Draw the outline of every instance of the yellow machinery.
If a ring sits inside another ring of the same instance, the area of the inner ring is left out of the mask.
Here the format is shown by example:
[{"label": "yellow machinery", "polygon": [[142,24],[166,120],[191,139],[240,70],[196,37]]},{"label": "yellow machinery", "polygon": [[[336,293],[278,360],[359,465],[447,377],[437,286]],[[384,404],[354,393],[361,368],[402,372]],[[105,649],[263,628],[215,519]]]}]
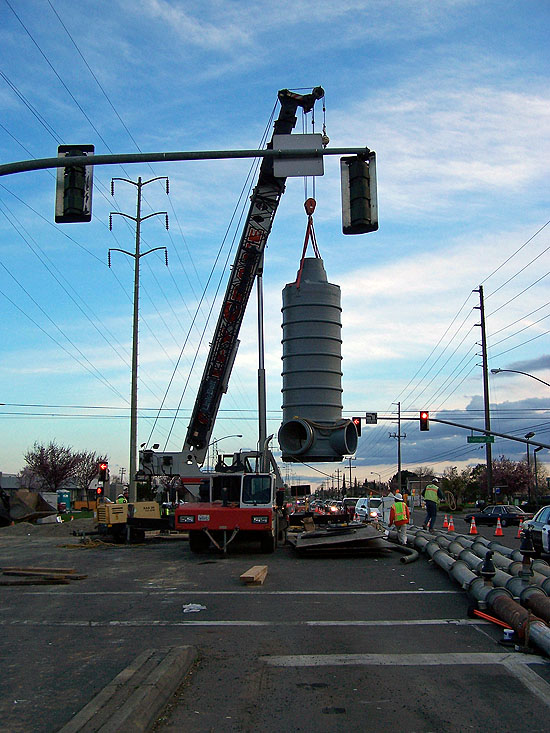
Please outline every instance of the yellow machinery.
[{"label": "yellow machinery", "polygon": [[153,500],[144,502],[126,503],[98,503],[97,510],[97,518],[100,534],[106,534],[113,535],[116,540],[120,541],[127,539],[134,541],[139,541],[143,539],[145,530],[169,529],[169,517],[161,517],[159,504]]}]

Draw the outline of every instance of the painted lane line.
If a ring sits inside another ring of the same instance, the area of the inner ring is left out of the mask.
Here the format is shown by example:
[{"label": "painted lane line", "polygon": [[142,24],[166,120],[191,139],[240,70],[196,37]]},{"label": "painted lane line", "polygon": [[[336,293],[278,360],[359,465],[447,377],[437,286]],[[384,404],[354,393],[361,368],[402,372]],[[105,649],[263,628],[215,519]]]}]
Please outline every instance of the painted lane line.
[{"label": "painted lane line", "polygon": [[529,655],[525,659],[516,653],[469,653],[427,654],[343,654],[268,656],[260,657],[260,660],[271,666],[282,667],[356,666],[440,666],[473,665],[506,664],[507,668],[512,667],[515,671],[515,666],[535,663],[548,665],[548,661],[542,657],[535,655]]},{"label": "painted lane line", "polygon": [[533,670],[526,665],[531,662],[529,658],[522,665],[515,661],[504,661],[503,665],[507,669],[533,694],[539,698],[544,704],[550,707],[550,685],[544,680]]},{"label": "painted lane line", "polygon": [[338,621],[326,620],[273,621],[243,620],[111,620],[100,621],[88,620],[0,619],[0,626],[63,627],[91,627],[95,628],[108,627],[117,627],[140,628],[144,627],[215,626],[234,627],[247,626],[296,627],[367,627],[424,626],[478,626],[489,625],[489,622],[482,619],[428,619],[406,620],[344,620]]},{"label": "painted lane line", "polygon": [[171,590],[161,590],[113,591],[58,591],[53,589],[49,591],[28,591],[22,592],[17,595],[34,596],[69,596],[73,597],[86,596],[133,596],[178,595],[187,596],[191,595],[212,596],[224,596],[231,595],[240,596],[261,595],[268,596],[272,595],[291,596],[375,596],[382,597],[388,595],[464,595],[462,590],[415,590],[393,591],[283,591],[254,590],[208,591],[199,591],[192,589],[175,591]]}]

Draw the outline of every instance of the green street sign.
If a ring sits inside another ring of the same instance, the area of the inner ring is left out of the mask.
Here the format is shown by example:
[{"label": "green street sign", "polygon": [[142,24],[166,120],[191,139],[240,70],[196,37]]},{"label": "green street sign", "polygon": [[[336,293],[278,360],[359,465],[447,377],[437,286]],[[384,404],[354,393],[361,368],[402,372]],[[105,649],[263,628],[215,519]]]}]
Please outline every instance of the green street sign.
[{"label": "green street sign", "polygon": [[484,444],[489,443],[494,443],[494,436],[490,435],[478,435],[474,436],[467,436],[467,443],[480,443]]}]

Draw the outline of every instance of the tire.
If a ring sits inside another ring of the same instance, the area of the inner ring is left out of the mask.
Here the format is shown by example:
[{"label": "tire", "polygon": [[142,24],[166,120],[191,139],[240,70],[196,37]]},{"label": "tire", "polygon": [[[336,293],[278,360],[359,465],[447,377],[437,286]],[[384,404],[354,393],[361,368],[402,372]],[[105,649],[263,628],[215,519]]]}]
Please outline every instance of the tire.
[{"label": "tire", "polygon": [[508,526],[508,520],[504,519],[502,519],[501,522],[501,527],[504,528]]},{"label": "tire", "polygon": [[260,544],[261,552],[265,554],[271,554],[275,551],[276,543],[274,535],[270,532],[263,532],[260,539]]},{"label": "tire", "polygon": [[207,535],[203,532],[199,530],[191,530],[189,533],[189,545],[191,552],[196,553],[200,553],[204,552],[208,549],[210,544],[210,540]]}]

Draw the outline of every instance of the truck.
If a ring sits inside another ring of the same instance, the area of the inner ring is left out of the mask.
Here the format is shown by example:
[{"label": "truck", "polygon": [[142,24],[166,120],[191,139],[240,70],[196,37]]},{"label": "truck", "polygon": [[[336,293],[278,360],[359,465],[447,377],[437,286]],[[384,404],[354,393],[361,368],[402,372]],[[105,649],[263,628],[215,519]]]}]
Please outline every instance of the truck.
[{"label": "truck", "polygon": [[[194,552],[206,550],[212,542],[223,553],[236,537],[259,540],[262,551],[273,552],[278,542],[284,539],[286,517],[283,505],[284,485],[275,460],[268,447],[272,436],[267,436],[265,411],[265,374],[263,370],[263,340],[260,336],[260,364],[258,372],[259,432],[258,451],[243,451],[222,457],[210,475],[200,470],[205,459],[222,397],[227,390],[239,343],[238,337],[251,291],[256,280],[261,288],[264,251],[287,178],[275,177],[273,170],[273,159],[265,157],[261,164],[257,183],[251,195],[249,208],[244,224],[195,402],[182,452],[160,452],[150,449],[140,451],[138,477],[143,478],[157,476],[179,476],[183,485],[198,500],[175,507],[175,529],[189,532],[190,549]],[[296,124],[298,107],[308,113],[324,95],[322,87],[315,87],[310,94],[298,94],[285,89],[279,91],[280,111],[272,135],[290,135]],[[259,290],[258,305],[260,310],[262,301]],[[273,149],[273,137],[267,147]],[[259,311],[258,322],[263,319]]]}]

